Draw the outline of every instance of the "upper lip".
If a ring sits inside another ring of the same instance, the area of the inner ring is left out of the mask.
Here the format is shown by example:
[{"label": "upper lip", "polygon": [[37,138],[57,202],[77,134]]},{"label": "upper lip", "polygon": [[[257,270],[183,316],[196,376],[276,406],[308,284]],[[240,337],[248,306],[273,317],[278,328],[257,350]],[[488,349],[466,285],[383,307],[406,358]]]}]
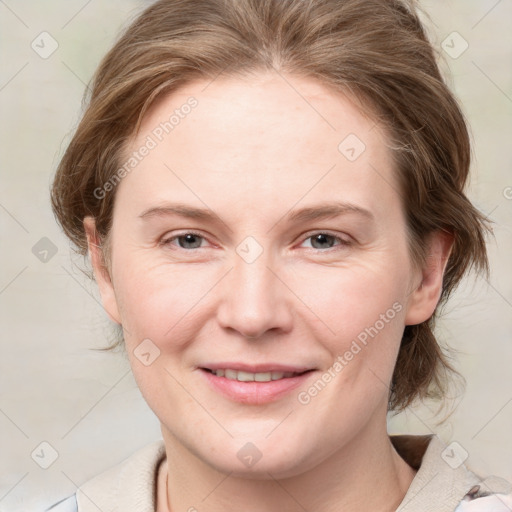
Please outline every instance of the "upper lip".
[{"label": "upper lip", "polygon": [[198,367],[200,368],[212,370],[226,369],[230,369],[252,373],[281,372],[285,372],[302,373],[309,370],[314,370],[310,367],[301,365],[296,366],[277,363],[248,364],[240,362],[221,362],[219,363],[207,363]]}]

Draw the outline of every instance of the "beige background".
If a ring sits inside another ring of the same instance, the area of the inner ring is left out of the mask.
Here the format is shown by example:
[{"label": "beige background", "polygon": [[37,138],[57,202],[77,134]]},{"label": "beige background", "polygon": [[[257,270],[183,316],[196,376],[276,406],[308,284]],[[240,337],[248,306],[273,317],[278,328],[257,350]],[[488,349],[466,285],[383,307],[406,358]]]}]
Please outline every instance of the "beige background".
[{"label": "beige background", "polygon": [[[82,92],[101,57],[120,30],[147,2],[128,0],[119,1],[50,0],[46,1],[0,0],[0,57],[1,160],[0,217],[1,230],[0,273],[0,307],[2,327],[0,366],[0,511],[41,510],[44,506],[76,491],[76,486],[160,436],[159,423],[140,397],[124,356],[90,351],[106,344],[112,330],[98,302],[95,288],[76,268],[67,243],[55,223],[49,205],[49,187],[58,159],[79,117]],[[390,432],[439,432],[446,442],[456,441],[469,455],[468,463],[483,473],[500,475],[512,480],[512,257],[512,42],[510,31],[512,0],[422,1],[432,18],[431,35],[472,127],[475,143],[474,178],[470,196],[495,222],[496,241],[490,244],[492,279],[466,282],[445,310],[439,329],[442,339],[460,351],[458,366],[467,378],[467,390],[455,413],[442,425],[437,427],[431,404],[390,420]],[[30,456],[42,463],[50,461],[51,449],[39,443],[48,442],[59,455],[49,469],[42,469]],[[53,43],[49,36],[38,36],[46,30],[59,47],[43,59],[30,45],[35,40],[39,53],[50,52]],[[48,241],[39,241],[46,236],[57,251],[53,256]],[[454,58],[464,47],[466,41],[469,46],[461,55]],[[48,262],[40,261],[46,248]],[[443,51],[443,40],[451,55]]]}]

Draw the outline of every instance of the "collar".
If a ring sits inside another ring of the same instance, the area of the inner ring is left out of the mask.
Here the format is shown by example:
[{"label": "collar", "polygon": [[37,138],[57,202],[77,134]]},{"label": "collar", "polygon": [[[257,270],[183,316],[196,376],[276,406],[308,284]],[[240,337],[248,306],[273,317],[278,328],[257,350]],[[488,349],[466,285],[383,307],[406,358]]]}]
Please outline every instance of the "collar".
[{"label": "collar", "polygon": [[78,508],[79,512],[120,512],[154,512],[156,504],[156,491],[157,471],[159,464],[166,458],[165,446],[163,440],[159,440],[144,447],[122,462],[97,476],[80,487],[76,493]]},{"label": "collar", "polygon": [[459,458],[457,447],[451,444],[447,446],[435,435],[416,436],[408,435],[390,436],[391,441],[399,455],[412,467],[418,471],[396,512],[453,512],[467,492],[482,479],[469,470]]}]

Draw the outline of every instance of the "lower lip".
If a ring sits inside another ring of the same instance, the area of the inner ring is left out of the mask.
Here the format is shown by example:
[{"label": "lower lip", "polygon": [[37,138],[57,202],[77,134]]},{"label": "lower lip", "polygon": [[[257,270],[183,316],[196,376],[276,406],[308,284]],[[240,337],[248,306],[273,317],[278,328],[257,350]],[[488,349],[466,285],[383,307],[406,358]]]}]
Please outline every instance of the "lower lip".
[{"label": "lower lip", "polygon": [[287,394],[305,382],[314,372],[310,371],[298,376],[265,382],[258,382],[254,381],[248,382],[243,382],[220,377],[206,370],[200,369],[201,372],[214,389],[232,400],[246,404],[265,404],[276,400]]}]

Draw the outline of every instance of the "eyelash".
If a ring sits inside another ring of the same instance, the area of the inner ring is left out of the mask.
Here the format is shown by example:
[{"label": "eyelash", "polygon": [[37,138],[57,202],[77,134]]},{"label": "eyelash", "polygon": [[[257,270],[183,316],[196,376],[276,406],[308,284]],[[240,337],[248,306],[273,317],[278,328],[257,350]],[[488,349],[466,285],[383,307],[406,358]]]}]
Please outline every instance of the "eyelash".
[{"label": "eyelash", "polygon": [[[326,235],[335,239],[335,241],[340,242],[336,245],[328,248],[324,250],[320,249],[316,249],[312,247],[307,248],[317,251],[323,252],[327,252],[352,245],[351,241],[344,239],[339,236],[329,232],[330,231],[315,231],[307,233],[303,238],[303,242],[312,238],[317,235]],[[171,243],[171,242],[187,235],[192,235],[200,238],[206,240],[206,237],[201,234],[197,232],[191,231],[185,231],[185,232],[174,235],[172,237],[161,239],[160,245],[164,246],[175,245]],[[176,250],[191,251],[202,248],[203,247],[199,247],[191,249],[187,249],[180,247],[175,246]]]}]

